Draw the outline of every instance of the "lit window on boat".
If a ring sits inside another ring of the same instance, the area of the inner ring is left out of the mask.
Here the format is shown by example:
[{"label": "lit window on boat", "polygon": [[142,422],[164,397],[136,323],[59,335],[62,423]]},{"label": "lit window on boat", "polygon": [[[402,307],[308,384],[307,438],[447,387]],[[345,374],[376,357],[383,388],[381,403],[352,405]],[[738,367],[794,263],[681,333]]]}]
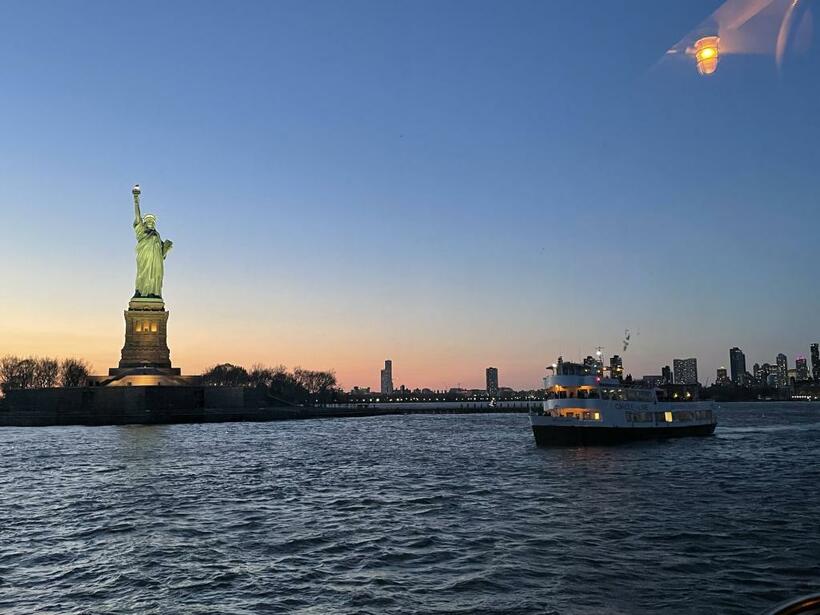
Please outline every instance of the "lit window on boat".
[{"label": "lit window on boat", "polygon": [[667,411],[665,412],[664,413],[664,418],[665,422],[673,422],[673,414],[671,411]]},{"label": "lit window on boat", "polygon": [[601,420],[601,417],[600,412],[594,412],[593,418],[597,421]]}]

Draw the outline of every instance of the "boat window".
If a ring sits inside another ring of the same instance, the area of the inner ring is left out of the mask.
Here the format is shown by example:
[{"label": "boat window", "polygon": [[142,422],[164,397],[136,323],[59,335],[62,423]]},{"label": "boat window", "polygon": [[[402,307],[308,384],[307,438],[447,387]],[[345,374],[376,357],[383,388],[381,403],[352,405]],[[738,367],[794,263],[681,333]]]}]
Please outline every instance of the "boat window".
[{"label": "boat window", "polygon": [[590,399],[598,399],[599,397],[599,390],[597,389],[590,389],[588,393],[589,400]]},{"label": "boat window", "polygon": [[655,401],[654,392],[650,390],[640,389],[625,389],[626,399],[630,401],[639,401],[644,402]]}]

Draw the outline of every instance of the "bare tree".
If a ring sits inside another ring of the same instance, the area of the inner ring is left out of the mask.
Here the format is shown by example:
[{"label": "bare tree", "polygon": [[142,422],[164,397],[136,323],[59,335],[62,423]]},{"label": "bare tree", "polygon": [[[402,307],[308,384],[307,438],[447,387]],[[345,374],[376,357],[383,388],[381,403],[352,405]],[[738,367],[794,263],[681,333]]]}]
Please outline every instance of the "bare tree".
[{"label": "bare tree", "polygon": [[43,357],[34,360],[33,387],[38,388],[48,388],[57,386],[59,379],[59,362],[54,358]]},{"label": "bare tree", "polygon": [[269,367],[258,363],[253,365],[249,372],[240,366],[226,363],[216,365],[205,371],[202,377],[203,384],[214,386],[249,386],[266,388],[270,396],[282,402],[291,403],[321,402],[326,403],[338,395],[336,376],[333,371],[321,371],[307,370],[297,367],[291,374],[284,365]]},{"label": "bare tree", "polygon": [[269,387],[273,378],[273,370],[270,368],[261,364],[257,363],[253,365],[248,373],[248,382],[251,387]]},{"label": "bare tree", "polygon": [[50,387],[56,385],[58,364],[55,359],[29,357],[22,359],[15,356],[5,356],[0,361],[0,386],[5,391],[12,389],[39,388]]},{"label": "bare tree", "polygon": [[248,373],[243,367],[227,363],[214,366],[203,373],[202,378],[203,383],[214,386],[246,386],[249,382],[249,377]]},{"label": "bare tree", "polygon": [[16,356],[8,355],[0,358],[0,387],[4,393],[13,388],[19,388],[19,368],[20,359]]},{"label": "bare tree", "polygon": [[328,402],[332,397],[337,383],[335,373],[331,371],[323,371],[305,370],[298,367],[294,370],[293,377],[298,384],[305,389],[309,396],[316,401],[320,401],[324,403]]},{"label": "bare tree", "polygon": [[88,382],[88,378],[90,371],[90,366],[84,359],[69,358],[62,361],[60,367],[60,375],[59,380],[62,387],[80,387],[87,386]]},{"label": "bare tree", "polygon": [[27,358],[20,360],[17,367],[17,372],[18,376],[17,381],[17,387],[23,389],[31,388],[34,384],[36,368],[36,360],[32,357],[27,357]]}]

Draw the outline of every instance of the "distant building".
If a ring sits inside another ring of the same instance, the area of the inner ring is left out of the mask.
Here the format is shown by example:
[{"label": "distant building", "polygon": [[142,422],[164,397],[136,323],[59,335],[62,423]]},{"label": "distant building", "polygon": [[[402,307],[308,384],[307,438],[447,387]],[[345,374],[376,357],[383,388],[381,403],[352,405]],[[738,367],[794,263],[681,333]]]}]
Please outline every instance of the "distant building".
[{"label": "distant building", "polygon": [[604,375],[603,374],[603,362],[600,357],[587,356],[584,360],[583,364],[586,369],[588,374],[600,376]]},{"label": "distant building", "polygon": [[619,380],[623,380],[623,361],[621,356],[615,355],[610,358],[610,377],[615,378]]},{"label": "distant building", "polygon": [[350,396],[368,396],[372,393],[370,387],[364,387],[354,386],[350,391]]},{"label": "distant building", "polygon": [[741,349],[734,347],[729,350],[730,362],[730,367],[731,379],[734,384],[738,386],[743,386],[747,384],[745,380],[746,369],[745,356]]},{"label": "distant building", "polygon": [[673,359],[674,377],[674,384],[681,384],[694,385],[698,383],[697,368],[697,362],[695,358],[689,358],[685,359]]},{"label": "distant building", "polygon": [[662,384],[673,384],[673,380],[672,371],[669,365],[662,367]]},{"label": "distant building", "polygon": [[777,372],[777,381],[778,387],[788,387],[790,384],[788,373],[788,364],[786,354],[779,353],[776,358]]},{"label": "distant building", "polygon": [[499,388],[498,373],[498,369],[494,367],[488,367],[486,370],[486,391],[488,396],[495,398],[498,396]]},{"label": "distant building", "polygon": [[778,376],[776,372],[772,372],[767,375],[765,384],[769,387],[778,387]]},{"label": "distant building", "polygon": [[761,364],[758,378],[761,385],[768,386],[777,386],[778,378],[777,373],[777,366],[769,363]]},{"label": "distant building", "polygon": [[596,365],[597,365],[592,357],[587,357],[582,364],[565,361],[559,356],[554,369],[554,375],[588,375],[595,374]]},{"label": "distant building", "polygon": [[817,383],[820,382],[820,352],[818,343],[813,343],[810,347],[811,364],[812,374],[812,378],[816,384]]},{"label": "distant building", "polygon": [[381,370],[381,384],[380,389],[382,394],[389,394],[393,393],[392,360],[385,360],[385,364],[384,369]]},{"label": "distant building", "polygon": [[798,356],[796,359],[795,372],[796,370],[796,382],[804,382],[808,380],[809,376],[808,368],[806,358],[803,356]]},{"label": "distant building", "polygon": [[722,386],[728,384],[730,381],[728,377],[727,369],[725,367],[721,367],[717,369],[716,376],[716,384]]},{"label": "distant building", "polygon": [[663,375],[644,375],[642,378],[643,385],[648,388],[655,388],[663,384]]},{"label": "distant building", "polygon": [[761,384],[761,366],[756,362],[753,366],[752,375],[753,381],[757,384]]}]

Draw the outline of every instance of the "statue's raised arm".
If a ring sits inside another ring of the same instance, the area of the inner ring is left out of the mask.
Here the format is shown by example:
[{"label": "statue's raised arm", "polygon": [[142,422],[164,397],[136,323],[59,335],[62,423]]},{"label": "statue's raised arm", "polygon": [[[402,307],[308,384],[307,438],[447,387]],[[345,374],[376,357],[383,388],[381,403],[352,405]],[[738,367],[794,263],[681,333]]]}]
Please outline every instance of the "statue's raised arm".
[{"label": "statue's raised arm", "polygon": [[140,210],[139,200],[140,192],[141,192],[139,184],[137,184],[133,187],[132,191],[134,202],[135,213],[134,226],[138,225],[142,222],[142,218]]}]

